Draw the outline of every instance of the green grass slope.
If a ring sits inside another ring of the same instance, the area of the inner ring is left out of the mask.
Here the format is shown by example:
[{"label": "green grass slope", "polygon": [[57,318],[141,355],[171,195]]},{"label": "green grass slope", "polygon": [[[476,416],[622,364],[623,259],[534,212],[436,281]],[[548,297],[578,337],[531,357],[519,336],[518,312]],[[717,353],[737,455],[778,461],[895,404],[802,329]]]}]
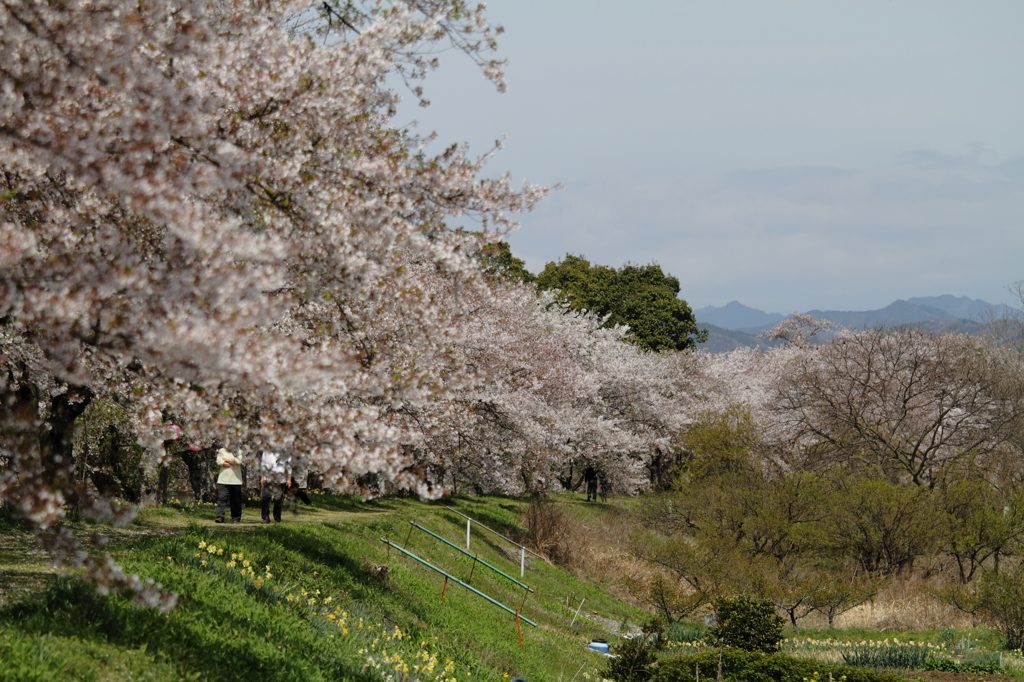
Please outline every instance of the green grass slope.
[{"label": "green grass slope", "polygon": [[[516,532],[522,501],[504,498],[462,498],[434,504],[407,500],[362,501],[318,496],[316,509],[276,525],[258,525],[258,514],[250,508],[242,525],[213,525],[209,510],[194,507],[156,510],[142,516],[136,532],[115,538],[115,557],[127,570],[153,580],[179,595],[178,607],[165,614],[133,605],[125,594],[103,595],[70,577],[53,580],[46,590],[0,609],[0,680],[161,680],[361,681],[418,679],[443,681],[524,679],[568,682],[595,677],[606,659],[585,649],[592,636],[614,641],[611,624],[640,621],[646,616],[591,585],[541,560],[529,560],[524,582],[536,591],[527,595],[513,582],[409,525],[412,520],[460,546],[465,543],[465,519],[444,508],[451,505],[505,535]],[[474,527],[471,550],[481,559],[519,579],[519,553],[502,539]],[[515,617],[445,578],[380,542],[384,536],[512,608],[539,626],[521,623],[522,645]],[[587,619],[576,619],[566,604],[585,598]]]}]

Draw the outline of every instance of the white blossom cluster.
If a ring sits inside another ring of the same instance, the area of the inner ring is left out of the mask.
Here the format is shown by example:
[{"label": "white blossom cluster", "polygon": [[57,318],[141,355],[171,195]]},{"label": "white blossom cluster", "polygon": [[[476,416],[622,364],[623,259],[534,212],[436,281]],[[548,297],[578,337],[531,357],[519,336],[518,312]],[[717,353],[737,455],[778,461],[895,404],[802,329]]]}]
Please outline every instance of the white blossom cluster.
[{"label": "white blossom cluster", "polygon": [[470,373],[444,397],[417,410],[405,410],[402,417],[419,426],[423,436],[418,459],[428,466],[436,482],[456,487],[460,479],[478,490],[512,492],[557,489],[568,468],[576,464],[577,477],[588,464],[600,468],[618,492],[632,492],[642,488],[647,480],[644,467],[653,449],[667,446],[670,436],[681,425],[689,389],[689,375],[682,354],[645,352],[625,341],[626,328],[601,328],[602,320],[591,315],[566,311],[549,292],[538,297],[532,288],[495,282],[485,296],[450,298],[448,305],[463,309],[457,327],[459,338],[452,346],[451,361]]}]

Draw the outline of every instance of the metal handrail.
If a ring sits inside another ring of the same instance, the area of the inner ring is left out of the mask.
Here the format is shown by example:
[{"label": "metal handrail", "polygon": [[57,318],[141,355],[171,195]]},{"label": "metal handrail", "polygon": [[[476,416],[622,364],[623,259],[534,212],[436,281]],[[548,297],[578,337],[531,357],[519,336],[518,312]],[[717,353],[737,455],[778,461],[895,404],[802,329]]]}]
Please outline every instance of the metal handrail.
[{"label": "metal handrail", "polygon": [[391,547],[403,553],[460,585],[513,615],[518,619],[535,627],[538,627],[536,623],[526,618],[507,606],[497,601],[488,595],[467,584],[427,561],[418,557],[414,554],[385,538],[381,538],[381,541]]},{"label": "metal handrail", "polygon": [[533,593],[534,589],[512,577],[484,560],[458,546],[437,534],[422,526],[413,521],[408,521],[412,526],[425,532],[465,555],[470,557],[487,567],[503,576],[529,592]]}]

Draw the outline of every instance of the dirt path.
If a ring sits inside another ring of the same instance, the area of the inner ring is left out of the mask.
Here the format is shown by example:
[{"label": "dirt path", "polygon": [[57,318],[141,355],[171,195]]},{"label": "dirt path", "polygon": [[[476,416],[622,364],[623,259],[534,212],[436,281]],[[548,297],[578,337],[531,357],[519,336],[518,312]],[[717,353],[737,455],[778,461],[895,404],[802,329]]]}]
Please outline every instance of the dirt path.
[{"label": "dirt path", "polygon": [[51,564],[49,555],[40,545],[33,535],[20,531],[0,532],[0,608],[12,601],[16,601],[28,594],[41,591],[58,572]]}]

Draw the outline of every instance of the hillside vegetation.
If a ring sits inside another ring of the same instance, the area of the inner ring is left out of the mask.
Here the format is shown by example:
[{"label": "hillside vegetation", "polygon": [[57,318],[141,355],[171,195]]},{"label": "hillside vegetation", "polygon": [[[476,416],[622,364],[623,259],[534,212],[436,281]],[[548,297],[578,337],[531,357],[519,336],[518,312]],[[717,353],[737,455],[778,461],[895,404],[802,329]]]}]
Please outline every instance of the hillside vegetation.
[{"label": "hillside vegetation", "polygon": [[[25,554],[11,566],[9,558],[33,540],[15,525],[4,526],[6,578],[21,570],[24,592],[6,592],[0,614],[0,680],[362,680],[552,680],[679,680],[715,674],[719,645],[698,617],[651,628],[643,590],[660,572],[626,550],[645,532],[638,522],[648,499],[620,498],[589,505],[576,496],[529,500],[503,497],[455,498],[429,503],[408,499],[361,500],[317,494],[315,509],[287,515],[283,524],[261,525],[252,506],[240,525],[213,525],[209,505],[172,505],[145,510],[131,527],[122,531],[79,523],[76,530],[110,536],[113,556],[128,569],[178,594],[178,606],[165,613],[133,604],[130,593],[103,594],[73,576],[37,572],[35,583],[25,578],[35,559]],[[931,613],[906,608],[929,598],[906,579],[880,593],[870,609],[836,624],[849,629],[822,630],[823,618],[808,617],[799,629],[787,628],[781,654],[760,654],[724,649],[724,679],[827,679],[830,671],[849,680],[982,680],[984,671],[1019,674],[1016,655],[996,653],[1000,638],[993,630],[966,626],[946,610],[947,627],[937,627]],[[552,557],[552,562],[526,554],[524,582],[536,591],[527,595],[511,578],[519,580],[520,552],[516,545],[473,524],[470,549],[479,562],[408,523],[412,521],[461,547],[465,544],[466,520],[453,509]],[[382,542],[384,537],[521,613],[521,640],[515,617]],[[609,669],[609,660],[585,647],[594,638],[606,639],[622,657]],[[883,619],[902,609],[900,630],[871,628],[866,614]],[[921,667],[926,663],[940,672],[880,674],[871,669]],[[628,664],[638,652],[642,666],[631,672]]]}]

